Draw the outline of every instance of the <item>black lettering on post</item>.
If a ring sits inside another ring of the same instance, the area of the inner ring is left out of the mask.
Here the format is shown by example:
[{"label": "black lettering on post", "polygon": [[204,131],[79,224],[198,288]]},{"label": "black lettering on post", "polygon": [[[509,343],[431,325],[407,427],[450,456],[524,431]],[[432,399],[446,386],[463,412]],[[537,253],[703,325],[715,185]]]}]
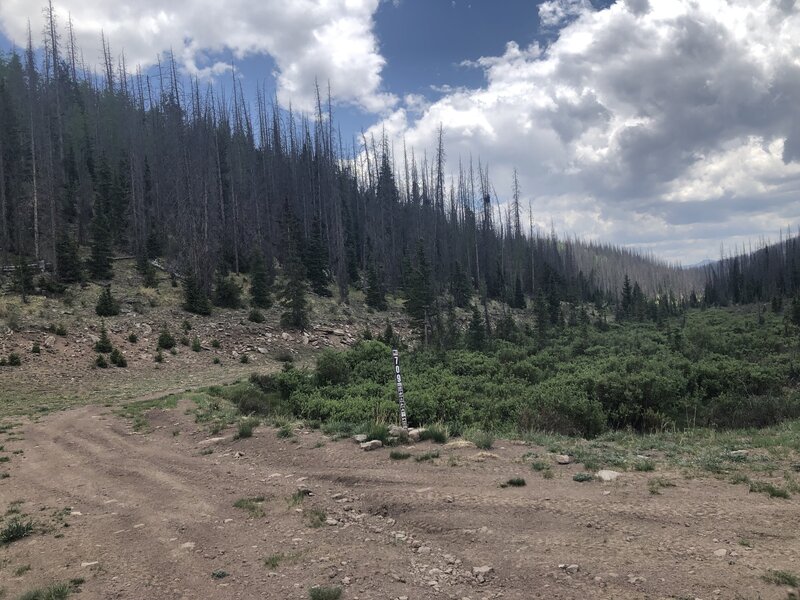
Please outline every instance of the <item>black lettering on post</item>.
[{"label": "black lettering on post", "polygon": [[407,430],[408,426],[403,384],[400,371],[399,358],[399,353],[397,349],[393,349],[392,353],[396,383],[400,417],[400,425]]}]

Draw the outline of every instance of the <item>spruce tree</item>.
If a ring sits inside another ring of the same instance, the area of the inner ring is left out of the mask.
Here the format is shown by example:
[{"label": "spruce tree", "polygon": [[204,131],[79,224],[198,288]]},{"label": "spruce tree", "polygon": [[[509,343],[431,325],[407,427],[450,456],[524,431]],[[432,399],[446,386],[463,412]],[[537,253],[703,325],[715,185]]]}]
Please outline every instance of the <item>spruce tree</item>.
[{"label": "spruce tree", "polygon": [[262,252],[256,251],[252,259],[250,271],[251,275],[250,295],[251,299],[251,304],[257,308],[266,309],[272,305],[272,301],[270,293],[270,284],[268,271]]},{"label": "spruce tree", "polygon": [[524,309],[526,308],[526,303],[523,291],[521,279],[518,274],[515,281],[513,300],[512,306],[513,308]]},{"label": "spruce tree", "polygon": [[241,304],[241,289],[235,281],[229,276],[225,277],[221,271],[217,273],[215,284],[214,295],[214,304],[219,307],[234,309],[240,308]]},{"label": "spruce tree", "polygon": [[74,283],[80,281],[82,277],[82,266],[79,255],[78,245],[69,234],[63,233],[59,238],[56,247],[57,275],[60,282],[65,283]]},{"label": "spruce tree", "polygon": [[26,259],[20,258],[15,267],[13,280],[15,289],[21,296],[23,303],[28,303],[28,295],[33,292],[34,287],[32,271]]},{"label": "spruce tree", "polygon": [[633,306],[633,291],[630,279],[627,274],[625,274],[622,288],[621,307],[620,313],[623,318],[628,318],[632,316]]},{"label": "spruce tree", "polygon": [[145,249],[137,253],[137,269],[142,277],[142,283],[144,287],[153,288],[157,288],[158,283],[157,280],[155,267],[150,262],[147,257]]},{"label": "spruce tree", "polygon": [[312,224],[311,235],[304,247],[304,263],[306,270],[306,274],[311,286],[312,291],[319,296],[327,297],[331,297],[332,293],[327,287],[330,282],[329,267],[329,259],[327,245],[324,239],[322,230],[319,219],[315,217]]},{"label": "spruce tree", "polygon": [[472,313],[467,334],[467,346],[470,350],[479,351],[484,349],[486,341],[486,332],[484,320],[477,307],[473,304],[472,309]]},{"label": "spruce tree", "polygon": [[91,254],[89,262],[89,270],[92,277],[96,279],[107,280],[113,278],[112,255],[112,234],[106,216],[98,210],[95,215],[92,222],[91,231],[92,236],[91,243]]},{"label": "spruce tree", "polygon": [[298,243],[290,243],[284,269],[285,283],[279,294],[279,301],[285,310],[281,316],[282,326],[296,328],[303,330],[309,326],[309,319],[307,301],[307,289],[305,267],[300,259]]},{"label": "spruce tree", "polygon": [[111,295],[111,286],[106,286],[101,292],[96,305],[96,314],[103,317],[110,316],[114,316],[120,314],[120,306],[118,301]]},{"label": "spruce tree", "polygon": [[416,263],[409,274],[407,284],[405,308],[408,313],[417,324],[423,323],[426,317],[430,315],[435,298],[431,278],[431,273],[422,241],[420,240],[417,245],[416,256]]},{"label": "spruce tree", "polygon": [[381,275],[373,262],[371,263],[367,272],[367,277],[366,304],[376,310],[384,311],[388,307],[385,296],[385,290]]},{"label": "spruce tree", "polygon": [[99,353],[108,353],[112,351],[113,347],[111,342],[108,336],[106,327],[104,321],[102,321],[101,328],[101,332],[99,340],[95,344],[94,350]]},{"label": "spruce tree", "polygon": [[184,298],[183,309],[188,312],[201,315],[209,315],[211,312],[211,307],[208,298],[194,274],[189,274],[185,279],[183,283]]},{"label": "spruce tree", "polygon": [[468,308],[473,292],[469,279],[460,262],[456,261],[453,270],[450,283],[450,291],[456,306],[460,308]]}]

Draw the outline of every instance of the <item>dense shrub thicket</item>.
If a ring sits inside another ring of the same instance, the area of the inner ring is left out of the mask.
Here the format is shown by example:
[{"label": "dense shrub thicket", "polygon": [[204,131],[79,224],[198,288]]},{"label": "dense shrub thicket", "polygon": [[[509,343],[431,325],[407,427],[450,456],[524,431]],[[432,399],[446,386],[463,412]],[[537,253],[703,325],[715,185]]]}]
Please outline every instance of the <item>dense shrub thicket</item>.
[{"label": "dense shrub thicket", "polygon": [[[592,437],[609,428],[647,431],[698,426],[734,427],[763,426],[800,416],[800,396],[793,387],[800,374],[796,331],[775,315],[759,316],[753,311],[711,309],[690,311],[685,318],[659,327],[653,324],[628,322],[599,329],[586,324],[563,328],[545,341],[517,332],[511,341],[491,340],[482,352],[459,349],[437,352],[428,350],[404,354],[402,364],[409,418],[413,425],[442,421],[456,434],[472,426],[509,431],[541,430]],[[323,352],[314,371],[290,368],[270,376],[254,376],[252,381],[297,417],[315,420],[332,420],[356,423],[371,419],[395,420],[396,408],[391,349],[379,340],[364,340],[345,353]]]}]

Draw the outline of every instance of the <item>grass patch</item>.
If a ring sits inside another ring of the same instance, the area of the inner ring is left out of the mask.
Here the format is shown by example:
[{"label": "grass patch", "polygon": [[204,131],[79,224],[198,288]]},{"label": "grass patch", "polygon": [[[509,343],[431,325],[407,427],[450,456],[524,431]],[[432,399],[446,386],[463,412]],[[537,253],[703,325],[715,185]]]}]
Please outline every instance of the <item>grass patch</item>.
[{"label": "grass patch", "polygon": [[31,570],[31,566],[28,563],[27,565],[23,565],[14,570],[14,576],[16,577],[20,577],[26,573]]},{"label": "grass patch", "polygon": [[211,573],[211,577],[216,580],[219,580],[229,576],[229,575],[230,574],[225,571],[220,569],[221,570],[216,570]]},{"label": "grass patch", "polygon": [[551,463],[541,460],[536,460],[531,463],[531,467],[533,471],[540,472],[548,470],[551,468]]},{"label": "grass patch", "polygon": [[260,425],[260,420],[254,417],[248,417],[239,421],[238,426],[237,432],[235,437],[238,439],[250,438],[252,436],[254,428]]},{"label": "grass patch", "polygon": [[305,512],[305,517],[307,525],[312,528],[317,528],[321,527],[325,524],[327,517],[326,513],[319,509],[314,508],[309,510]]},{"label": "grass patch", "polygon": [[287,424],[280,427],[277,432],[277,437],[279,438],[286,439],[294,437],[294,434],[292,425]]},{"label": "grass patch", "polygon": [[288,554],[282,553],[274,553],[264,559],[264,565],[268,568],[273,569],[277,569],[281,563],[289,561],[290,562],[295,560],[300,557],[301,553],[292,553]]},{"label": "grass patch", "polygon": [[134,431],[143,432],[149,430],[149,423],[145,415],[151,410],[156,409],[174,409],[177,405],[177,397],[173,395],[169,395],[158,399],[130,403],[121,407],[117,412],[123,417],[132,420],[132,426]]},{"label": "grass patch", "polygon": [[432,451],[416,456],[414,461],[418,462],[431,461],[439,457],[440,455],[439,451]]},{"label": "grass patch", "polygon": [[309,600],[339,600],[342,595],[342,589],[337,586],[322,586],[309,589]]},{"label": "grass patch", "polygon": [[0,531],[0,545],[6,545],[18,540],[22,539],[32,534],[34,530],[33,520],[29,520],[25,521],[20,517],[14,517],[8,521]]},{"label": "grass patch", "polygon": [[573,475],[573,480],[577,482],[589,482],[595,478],[592,474],[584,472],[580,472]]},{"label": "grass patch", "polygon": [[791,587],[800,587],[800,577],[790,572],[778,570],[770,570],[768,573],[762,576],[762,580],[768,583]]},{"label": "grass patch", "polygon": [[494,436],[489,432],[479,429],[469,429],[464,434],[465,439],[475,444],[479,449],[488,450],[492,448],[494,441]]},{"label": "grass patch", "polygon": [[653,477],[648,482],[648,489],[651,495],[659,495],[662,488],[675,487],[675,483],[663,477]]},{"label": "grass patch", "polygon": [[306,497],[311,495],[310,491],[306,489],[297,489],[287,500],[287,502],[291,508],[292,507],[296,506],[303,502]]},{"label": "grass patch", "polygon": [[449,432],[446,426],[440,423],[435,423],[425,428],[420,434],[420,440],[423,441],[429,440],[439,444],[443,444],[446,443],[449,437]]},{"label": "grass patch", "polygon": [[405,460],[411,457],[411,453],[404,451],[392,450],[389,455],[391,460]]},{"label": "grass patch", "polygon": [[262,506],[265,501],[265,497],[261,496],[239,499],[232,505],[236,508],[248,511],[251,517],[256,518],[266,516]]},{"label": "grass patch", "polygon": [[17,600],[64,600],[69,597],[72,593],[79,591],[78,584],[71,582],[69,583],[56,583],[46,587],[29,591],[19,596]]},{"label": "grass patch", "polygon": [[655,463],[648,459],[640,459],[635,462],[633,466],[635,471],[644,472],[651,472],[655,470]]},{"label": "grass patch", "polygon": [[773,498],[789,499],[790,495],[787,490],[776,486],[768,482],[752,481],[749,488],[750,492],[760,493],[764,493]]}]

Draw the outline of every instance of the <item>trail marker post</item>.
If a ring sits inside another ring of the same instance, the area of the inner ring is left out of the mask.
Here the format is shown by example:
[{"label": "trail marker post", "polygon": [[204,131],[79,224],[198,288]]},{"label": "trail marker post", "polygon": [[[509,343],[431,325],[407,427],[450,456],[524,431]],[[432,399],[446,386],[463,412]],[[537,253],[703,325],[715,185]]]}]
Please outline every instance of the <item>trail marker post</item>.
[{"label": "trail marker post", "polygon": [[401,425],[404,429],[408,428],[406,407],[404,395],[404,391],[400,369],[399,360],[399,353],[397,349],[393,349],[392,354],[394,369],[395,379],[397,391],[400,419]]}]

